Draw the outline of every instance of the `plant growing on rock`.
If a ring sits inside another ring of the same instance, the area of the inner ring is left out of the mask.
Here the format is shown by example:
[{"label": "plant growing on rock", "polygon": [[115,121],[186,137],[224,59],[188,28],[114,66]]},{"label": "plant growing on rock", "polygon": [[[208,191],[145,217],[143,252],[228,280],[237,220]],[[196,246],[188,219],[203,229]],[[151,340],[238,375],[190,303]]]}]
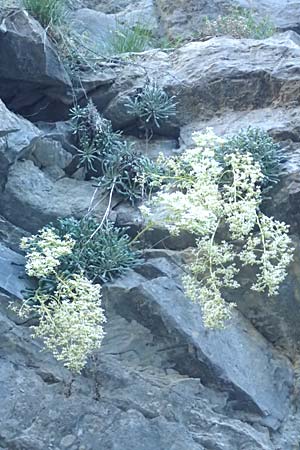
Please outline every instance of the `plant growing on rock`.
[{"label": "plant growing on rock", "polygon": [[182,279],[187,295],[193,300],[200,303],[203,313],[204,325],[210,328],[222,328],[230,317],[234,304],[224,300],[224,290],[239,288],[238,275],[242,267],[249,266],[256,268],[257,274],[251,288],[259,292],[266,292],[272,296],[277,294],[280,284],[286,278],[287,268],[292,259],[292,247],[287,225],[263,214],[259,209],[262,202],[261,185],[265,178],[260,164],[250,152],[227,151],[223,155],[223,165],[220,161],[216,150],[226,142],[217,136],[209,129],[205,134],[195,136],[196,148],[185,151],[180,157],[166,160],[165,164],[169,167],[169,182],[164,184],[160,192],[142,210],[150,223],[164,224],[174,235],[184,229],[197,237],[197,244],[193,252],[193,261],[189,268],[189,273]]},{"label": "plant growing on rock", "polygon": [[151,48],[154,44],[154,40],[152,32],[141,24],[137,23],[137,24],[131,26],[128,24],[118,24],[117,28],[111,32],[111,36],[108,41],[106,50],[108,54],[116,55],[124,53],[135,53],[142,52]]},{"label": "plant growing on rock", "polygon": [[39,21],[42,26],[46,28],[50,25],[55,25],[61,21],[65,5],[65,0],[23,0],[24,7],[31,15]]},{"label": "plant growing on rock", "polygon": [[111,122],[100,115],[91,100],[86,107],[76,107],[71,110],[71,119],[75,136],[76,136],[78,167],[84,167],[87,176],[91,176],[99,181],[99,187],[118,194],[134,203],[148,193],[154,188],[152,173],[162,173],[160,166],[141,154],[134,151],[131,145],[126,142],[122,137],[121,133],[113,131]]},{"label": "plant growing on rock", "polygon": [[125,270],[134,266],[140,262],[140,254],[131,244],[130,237],[126,234],[126,230],[116,227],[111,222],[104,223],[99,229],[99,224],[93,217],[87,217],[82,219],[68,218],[64,219],[60,219],[54,229],[58,236],[63,237],[68,236],[75,241],[71,254],[65,255],[60,259],[60,271],[66,276],[75,273],[79,274],[82,273],[89,279],[94,282],[98,282],[102,283],[111,280],[125,271]]},{"label": "plant growing on rock", "polygon": [[271,185],[278,182],[282,173],[281,165],[283,161],[283,156],[279,145],[275,143],[265,130],[257,128],[249,127],[245,130],[242,130],[238,133],[226,139],[216,150],[217,157],[223,165],[225,163],[224,158],[227,155],[234,152],[240,154],[245,154],[249,153],[252,156],[253,160],[259,163],[263,177],[261,183],[263,190],[270,189]]},{"label": "plant growing on rock", "polygon": [[139,262],[140,254],[131,245],[129,236],[122,230],[109,223],[98,223],[95,219],[88,217],[80,220],[72,218],[60,219],[56,226],[50,225],[40,230],[37,235],[22,239],[21,247],[26,253],[26,273],[37,280],[37,289],[29,295],[20,308],[11,306],[22,318],[36,314],[40,324],[33,326],[33,336],[37,336],[43,339],[45,347],[52,352],[56,359],[63,361],[65,366],[75,372],[79,372],[84,366],[89,355],[95,350],[100,348],[104,334],[103,325],[106,320],[101,305],[101,285],[94,282],[100,283],[111,279]]},{"label": "plant growing on rock", "polygon": [[217,19],[210,19],[206,17],[203,21],[201,35],[202,37],[211,36],[217,36],[228,35],[238,39],[243,38],[264,39],[273,35],[275,31],[275,27],[274,26],[268,17],[259,18],[250,10],[243,8],[234,8],[226,15],[217,17]]},{"label": "plant growing on rock", "polygon": [[[28,275],[39,279],[39,286],[43,292],[53,293],[57,286],[56,275],[58,271],[64,278],[77,274],[82,274],[93,282],[102,283],[112,279],[140,262],[140,252],[132,246],[130,238],[126,233],[126,229],[117,228],[110,222],[100,222],[89,216],[81,219],[76,219],[72,217],[58,220],[56,224],[51,224],[41,229],[38,234],[22,242],[22,247],[26,252],[26,270]],[[53,251],[51,247],[44,251],[44,246],[50,246],[53,240]],[[52,271],[49,269],[52,264]]]},{"label": "plant growing on rock", "polygon": [[57,287],[53,294],[46,295],[42,292],[36,291],[34,298],[34,304],[27,308],[27,312],[34,312],[38,313],[39,319],[39,324],[33,327],[33,336],[42,338],[46,348],[51,351],[56,359],[63,362],[67,368],[76,373],[80,372],[85,365],[88,357],[95,350],[100,349],[104,334],[103,325],[106,321],[103,309],[101,307],[101,289],[100,285],[94,284],[84,276],[76,274],[66,279],[61,278],[57,273]]},{"label": "plant growing on rock", "polygon": [[100,115],[91,99],[85,107],[76,106],[70,110],[72,127],[75,136],[79,162],[77,167],[84,167],[85,171],[97,174],[100,168],[101,162],[105,154],[109,153],[114,153],[122,143],[121,134],[113,131],[111,122]]},{"label": "plant growing on rock", "polygon": [[[101,294],[99,285],[95,285],[81,273],[66,275],[60,271],[61,259],[71,254],[76,243],[68,234],[61,238],[50,228],[44,228],[34,236],[22,239],[21,247],[26,253],[26,262],[25,269],[28,275],[36,278],[39,284],[33,295],[27,298],[20,307],[12,305],[13,309],[22,317],[27,317],[33,314],[38,316],[40,324],[32,326],[34,336],[41,337],[46,348],[52,352],[56,359],[63,361],[65,366],[75,372],[79,372],[85,364],[88,356],[96,349],[100,348],[104,334],[102,326],[106,320],[101,305]],[[42,281],[48,278],[53,281],[53,289],[46,291],[43,287]]]},{"label": "plant growing on rock", "polygon": [[125,142],[113,153],[109,152],[105,156],[102,163],[102,175],[99,179],[99,185],[109,191],[113,191],[134,204],[139,200],[148,195],[155,189],[154,174],[162,174],[164,169],[159,165],[143,155],[132,150],[132,147]]},{"label": "plant growing on rock", "polygon": [[176,108],[175,97],[169,97],[165,91],[159,87],[155,81],[148,80],[143,88],[132,98],[130,98],[127,104],[128,112],[133,116],[138,118],[142,127],[146,133],[146,137],[148,140],[155,128],[160,128],[161,124],[168,119],[176,115]]},{"label": "plant growing on rock", "polygon": [[169,48],[179,47],[181,40],[172,41],[167,38],[159,38],[154,36],[151,30],[140,23],[132,24],[125,23],[123,24],[117,22],[115,27],[112,28],[107,38],[96,42],[89,33],[78,33],[71,27],[64,20],[62,24],[51,31],[51,36],[55,41],[62,60],[65,62],[66,68],[75,82],[78,81],[80,86],[80,73],[88,71],[97,72],[105,66],[112,64],[113,66],[118,65],[130,64],[130,59],[135,58],[134,54],[155,48]]}]

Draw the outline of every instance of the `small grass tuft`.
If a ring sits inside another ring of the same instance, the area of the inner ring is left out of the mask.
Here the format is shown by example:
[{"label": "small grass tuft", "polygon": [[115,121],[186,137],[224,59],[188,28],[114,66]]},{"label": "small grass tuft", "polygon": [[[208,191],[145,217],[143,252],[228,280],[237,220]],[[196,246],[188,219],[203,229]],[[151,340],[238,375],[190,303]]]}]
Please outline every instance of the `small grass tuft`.
[{"label": "small grass tuft", "polygon": [[60,23],[62,19],[64,12],[65,4],[65,0],[23,0],[23,4],[28,13],[32,15],[35,19],[39,21],[42,26],[46,28],[51,25],[55,25]]},{"label": "small grass tuft", "polygon": [[153,47],[154,43],[154,38],[152,32],[141,24],[137,23],[136,25],[130,26],[126,24],[123,25],[119,24],[115,30],[111,32],[111,38],[108,43],[108,52],[111,54],[136,53],[142,52],[149,49]]}]

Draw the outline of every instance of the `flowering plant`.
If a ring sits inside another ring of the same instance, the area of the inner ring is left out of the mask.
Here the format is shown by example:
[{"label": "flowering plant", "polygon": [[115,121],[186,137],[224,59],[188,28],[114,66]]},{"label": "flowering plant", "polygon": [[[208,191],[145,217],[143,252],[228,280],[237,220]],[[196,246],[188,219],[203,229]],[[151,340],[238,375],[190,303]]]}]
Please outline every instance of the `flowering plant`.
[{"label": "flowering plant", "polygon": [[67,276],[60,270],[61,258],[70,255],[75,245],[75,241],[67,234],[62,237],[58,236],[53,228],[42,228],[37,235],[22,239],[20,247],[27,252],[25,269],[28,275],[35,278],[39,281],[51,276],[55,283],[55,291],[44,290],[40,284],[33,295],[26,299],[20,307],[15,304],[11,304],[11,308],[21,317],[29,317],[32,313],[38,315],[40,324],[32,326],[34,337],[41,337],[46,348],[51,351],[56,359],[63,361],[65,366],[74,372],[79,372],[84,366],[89,355],[96,349],[100,348],[102,340],[104,336],[103,325],[106,321],[103,309],[101,307],[101,286],[93,283],[81,273],[74,273]]},{"label": "flowering plant", "polygon": [[178,234],[182,229],[197,235],[197,243],[193,253],[193,261],[188,274],[183,277],[183,282],[187,295],[193,300],[199,302],[202,308],[204,324],[210,328],[221,328],[230,317],[234,303],[225,301],[223,293],[225,289],[235,289],[239,287],[237,276],[243,266],[255,266],[257,270],[256,280],[251,288],[259,292],[266,292],[271,296],[277,294],[280,285],[286,276],[286,270],[292,259],[293,251],[287,225],[263,214],[259,209],[262,202],[261,184],[264,178],[260,165],[250,153],[227,152],[224,156],[224,165],[219,160],[215,150],[222,144],[222,139],[218,137],[209,129],[206,133],[195,135],[196,148],[187,150],[179,157],[164,161],[169,168],[168,182],[161,180],[161,190],[141,209],[150,224],[163,224],[172,234]]}]

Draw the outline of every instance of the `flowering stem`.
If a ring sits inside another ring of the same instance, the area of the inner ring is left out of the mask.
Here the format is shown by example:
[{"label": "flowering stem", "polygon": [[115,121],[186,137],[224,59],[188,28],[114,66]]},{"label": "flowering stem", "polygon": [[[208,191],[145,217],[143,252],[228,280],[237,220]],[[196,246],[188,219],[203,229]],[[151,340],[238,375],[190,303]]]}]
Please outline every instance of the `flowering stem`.
[{"label": "flowering stem", "polygon": [[102,227],[110,212],[112,200],[112,198],[115,186],[116,180],[116,178],[114,178],[110,191],[108,205],[106,209],[105,213],[99,225],[94,231],[89,238],[85,244],[85,245],[89,243]]},{"label": "flowering stem", "polygon": [[209,269],[211,277],[212,280],[214,277],[213,264],[212,257],[212,253],[211,251],[214,244],[215,236],[220,224],[220,219],[219,219],[210,240],[210,246],[209,263]]},{"label": "flowering stem", "polygon": [[138,241],[139,238],[147,231],[153,228],[153,224],[154,223],[150,222],[131,240],[131,244],[137,241]]}]

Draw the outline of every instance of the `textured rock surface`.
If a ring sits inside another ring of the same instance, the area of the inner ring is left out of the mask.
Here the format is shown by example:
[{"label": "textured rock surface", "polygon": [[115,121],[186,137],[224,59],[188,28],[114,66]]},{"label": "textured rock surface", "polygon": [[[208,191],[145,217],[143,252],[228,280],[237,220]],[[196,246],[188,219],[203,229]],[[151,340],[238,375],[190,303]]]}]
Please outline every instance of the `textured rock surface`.
[{"label": "textured rock surface", "polygon": [[[10,169],[4,191],[0,196],[0,207],[3,215],[14,224],[32,232],[36,232],[41,227],[59,217],[73,216],[78,217],[82,217],[87,211],[90,205],[95,189],[93,182],[89,182],[79,181],[65,177],[55,181],[49,177],[36,166],[32,161],[27,160],[18,162]],[[107,200],[102,200],[95,210],[95,214],[102,217],[107,207]],[[102,197],[99,191],[96,195],[95,202]]]},{"label": "textured rock surface", "polygon": [[40,130],[28,121],[8,110],[2,101],[0,99],[0,188],[2,187],[6,177],[9,165],[15,162],[19,158],[24,157],[28,151],[31,141],[35,138],[40,135]]},{"label": "textured rock surface", "polygon": [[300,146],[298,142],[294,143],[290,143],[286,146],[284,155],[288,158],[284,165],[285,172],[279,184],[275,189],[273,193],[272,198],[266,205],[268,213],[290,224],[292,233],[298,233],[300,220],[299,208],[300,202],[300,187],[299,180],[300,166],[299,162],[300,150]]},{"label": "textured rock surface", "polygon": [[94,47],[99,49],[105,51],[106,42],[108,44],[112,33],[116,30],[117,25],[115,15],[109,15],[90,9],[86,8],[82,8],[75,11],[71,18],[71,24],[72,28],[75,32],[80,34],[84,34],[89,41],[93,43]]},{"label": "textured rock surface", "polygon": [[155,33],[159,26],[159,18],[157,14],[155,0],[111,0],[107,1],[103,0],[82,0],[81,5],[101,12],[116,19],[119,24],[125,23],[129,25],[133,25],[137,23],[141,25]]},{"label": "textured rock surface", "polygon": [[0,292],[19,300],[23,299],[24,296],[22,292],[26,287],[30,287],[32,285],[25,275],[24,270],[25,258],[19,254],[13,251],[1,243],[0,244],[0,264],[1,268],[0,273]]},{"label": "textured rock surface", "polygon": [[159,13],[166,32],[173,37],[183,36],[190,37],[198,33],[201,28],[203,17],[207,16],[214,19],[216,16],[226,14],[233,7],[241,7],[246,8],[258,13],[258,16],[268,16],[277,29],[286,30],[299,30],[300,21],[297,12],[300,5],[299,1],[291,0],[213,0],[209,2],[205,0],[188,0],[184,2],[180,0],[156,0]]},{"label": "textured rock surface", "polygon": [[[207,450],[213,448],[228,450],[273,450],[277,449],[267,428],[252,426],[244,417],[242,421],[235,417],[238,413],[233,409],[230,389],[220,381],[216,385],[211,379],[210,387],[206,385],[205,375],[190,376],[183,366],[178,369],[177,359],[183,354],[189,356],[189,346],[180,340],[174,341],[171,333],[161,333],[162,329],[151,326],[151,331],[133,319],[126,319],[117,314],[111,302],[107,305],[109,324],[101,353],[96,355],[82,375],[73,378],[46,353],[39,353],[40,343],[31,339],[26,325],[16,325],[12,316],[8,317],[5,307],[10,299],[7,294],[1,294],[0,323],[1,342],[0,351],[1,362],[0,369],[1,387],[0,444],[3,449],[42,450],[49,448],[60,450],[66,448],[92,450],[106,449],[123,450],[167,450]],[[166,274],[171,267],[165,263],[161,270]],[[259,416],[252,413],[250,423],[259,420]],[[285,450],[291,450],[293,443],[287,440]],[[12,284],[17,281],[15,272],[11,279]],[[220,341],[220,355],[222,351],[222,341]]]},{"label": "textured rock surface", "polygon": [[[50,169],[54,167],[64,169],[70,164],[73,158],[72,155],[63,148],[60,142],[47,138],[42,138],[37,140],[32,147],[31,153],[31,157],[34,162],[38,166],[43,169]],[[65,173],[62,171],[63,175]]]},{"label": "textured rock surface", "polygon": [[[292,373],[287,362],[274,353],[270,345],[241,317],[236,315],[230,327],[222,331],[209,331],[204,329],[201,323],[201,314],[198,306],[188,301],[182,292],[182,288],[172,280],[165,276],[164,272],[176,273],[176,266],[171,267],[165,259],[151,261],[154,267],[162,272],[152,280],[143,279],[132,274],[123,278],[108,288],[108,301],[113,303],[117,309],[131,317],[138,317],[146,326],[150,327],[161,335],[172,335],[177,337],[177,341],[190,349],[190,364],[186,355],[181,364],[189,364],[190,374],[198,374],[205,382],[223,383],[231,393],[233,402],[236,408],[259,412],[266,417],[266,422],[276,428],[286,415],[289,409],[289,398],[292,385]],[[257,380],[257,373],[262,374]],[[180,357],[177,362],[180,368]]]},{"label": "textured rock surface", "polygon": [[7,246],[9,248],[16,252],[20,253],[20,246],[19,248],[20,240],[21,238],[27,235],[29,235],[29,233],[24,230],[20,228],[15,226],[9,222],[2,216],[0,216],[0,242]]},{"label": "textured rock surface", "polygon": [[[255,110],[263,108],[284,106],[294,108],[299,91],[300,80],[299,73],[299,61],[300,51],[298,35],[292,32],[288,32],[263,41],[249,40],[238,40],[224,37],[216,38],[203,42],[193,42],[182,47],[169,55],[157,51],[147,52],[137,61],[142,67],[137,64],[133,66],[129,65],[120,70],[117,80],[107,91],[94,91],[92,95],[100,109],[106,104],[104,112],[113,122],[115,128],[124,128],[131,124],[132,119],[128,114],[126,106],[128,96],[134,95],[137,88],[143,87],[145,72],[151,77],[158,80],[159,84],[171,95],[176,95],[178,101],[176,118],[180,127],[196,120],[208,120],[229,111],[244,111]],[[107,100],[111,95],[111,100],[107,104]]]},{"label": "textured rock surface", "polygon": [[35,104],[38,100],[62,98],[66,96],[67,92],[70,87],[70,80],[53,46],[39,23],[30,17],[23,11],[14,11],[0,18],[0,60],[6,62],[0,66],[0,96],[8,105],[13,111],[22,111],[25,107]]},{"label": "textured rock surface", "polygon": [[[226,417],[226,395],[202,385],[199,379],[180,375],[168,361],[168,343],[154,342],[153,336],[146,329],[134,322],[129,323],[118,317],[111,317],[111,324],[101,356],[81,377],[76,377],[71,384],[68,374],[59,368],[47,355],[38,353],[39,345],[31,342],[26,328],[17,326],[1,314],[0,323],[2,341],[1,350],[1,402],[2,406],[0,440],[2,448],[32,450],[48,448],[62,449],[67,448],[94,450],[101,448],[119,450],[164,450],[168,448],[176,450],[205,450],[213,445],[226,450],[239,450],[243,447],[248,450],[274,450],[266,428],[260,431],[236,419]],[[148,367],[151,360],[155,360],[157,367]],[[207,428],[214,429],[214,433],[207,432]],[[12,355],[12,347],[18,349]]]},{"label": "textured rock surface", "polygon": [[[48,123],[54,119],[68,119],[69,80],[54,49],[39,25],[24,12],[15,12],[1,19],[0,32],[0,67],[0,95],[11,107],[36,120],[46,120],[36,127],[10,112],[0,103],[0,276],[0,449],[8,450],[298,450],[300,437],[299,304],[299,237],[295,237],[296,257],[278,298],[270,299],[249,293],[249,273],[244,273],[242,286],[235,298],[240,311],[226,330],[215,332],[203,330],[199,308],[184,297],[180,282],[182,254],[164,248],[184,249],[195,242],[190,236],[179,236],[172,241],[164,230],[157,229],[145,236],[145,247],[155,245],[161,249],[146,250],[144,263],[104,288],[105,307],[108,318],[103,348],[93,356],[80,376],[73,377],[46,352],[40,352],[42,343],[30,337],[30,321],[18,320],[7,306],[10,301],[20,302],[24,288],[30,286],[24,275],[24,257],[18,253],[18,242],[25,230],[34,231],[55,218],[70,215],[80,217],[87,212],[95,189],[93,183],[69,178],[68,166],[74,152],[70,122]],[[175,51],[151,51],[119,64],[104,64],[98,72],[81,74],[79,97],[86,90],[114,125],[137,137],[131,139],[141,152],[155,158],[160,150],[171,155],[191,143],[191,132],[211,126],[220,134],[232,133],[250,124],[264,128],[281,143],[287,155],[286,172],[273,194],[273,204],[265,204],[269,211],[290,222],[295,233],[299,234],[299,142],[300,40],[297,34],[288,32],[265,41],[237,40],[224,37],[203,42],[193,42]],[[154,78],[178,102],[176,119],[161,128],[162,139],[157,136],[147,146],[134,119],[128,114],[126,103],[144,84],[147,77]],[[203,14],[215,15],[228,6],[230,1],[157,1],[163,24],[170,35],[191,31]],[[153,2],[82,0],[82,6],[95,7],[103,13],[117,13],[119,21],[139,19],[142,10],[145,15],[145,23],[152,26]],[[271,11],[278,27],[298,29],[297,2],[268,2],[238,0],[244,6],[257,6],[260,11]],[[130,224],[132,233],[140,226],[140,215],[128,205],[113,203],[114,208],[111,218],[122,224]],[[89,11],[89,27],[96,16],[106,20],[116,19]],[[106,200],[96,207],[96,214],[102,217],[107,205]],[[12,128],[20,130],[1,138],[1,132]],[[105,23],[100,21],[92,33],[93,38]],[[179,131],[181,148],[176,148]],[[98,191],[95,204],[102,195]]]},{"label": "textured rock surface", "polygon": [[45,135],[49,138],[60,143],[64,149],[71,153],[75,153],[74,146],[74,137],[72,125],[69,120],[65,122],[56,122],[52,123],[42,122],[37,122],[36,125],[42,132]]},{"label": "textured rock surface", "polygon": [[195,132],[202,132],[209,128],[213,128],[216,134],[221,135],[229,135],[234,134],[242,129],[246,129],[249,125],[260,128],[266,131],[277,141],[285,141],[289,140],[299,142],[300,140],[300,129],[299,125],[300,115],[300,108],[296,107],[291,108],[283,107],[273,108],[269,107],[267,108],[257,109],[250,111],[229,111],[224,113],[209,120],[196,120],[181,128],[180,141],[182,147],[188,147],[194,144],[192,134]]}]

